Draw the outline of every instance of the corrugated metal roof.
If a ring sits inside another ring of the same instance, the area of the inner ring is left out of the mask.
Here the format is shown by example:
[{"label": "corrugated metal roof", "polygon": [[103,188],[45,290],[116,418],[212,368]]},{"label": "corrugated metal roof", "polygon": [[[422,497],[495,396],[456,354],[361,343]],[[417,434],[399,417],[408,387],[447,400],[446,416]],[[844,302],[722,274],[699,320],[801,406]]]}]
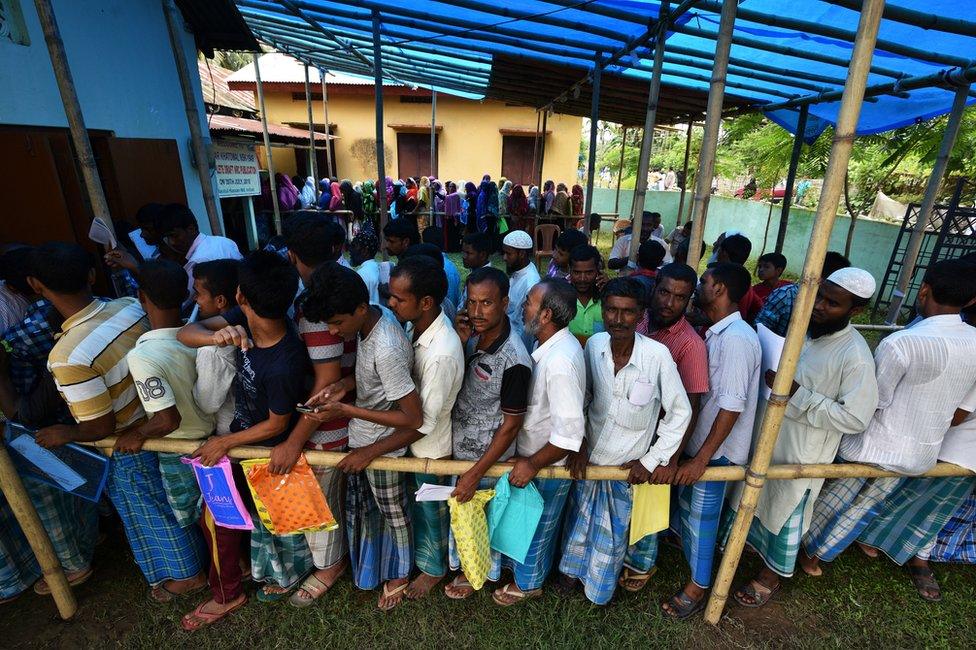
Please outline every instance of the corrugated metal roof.
[{"label": "corrugated metal roof", "polygon": [[[289,55],[277,52],[272,52],[261,55],[258,60],[262,80],[262,84],[271,83],[304,83],[304,67],[302,63]],[[326,76],[327,84],[372,86],[374,82],[372,78],[335,72],[328,72]],[[226,82],[255,82],[255,74],[253,65],[248,65],[230,74]],[[312,67],[309,71],[310,83],[320,85],[320,76],[317,68]],[[384,86],[400,86],[401,84],[384,81]]]},{"label": "corrugated metal roof", "polygon": [[[211,135],[223,133],[244,133],[255,135],[259,138],[263,136],[262,124],[260,120],[221,115],[217,114],[209,117],[209,127]],[[308,131],[280,124],[268,123],[268,129],[270,138],[273,143],[308,146]],[[315,132],[315,140],[324,144],[329,139],[333,139],[337,137]]]},{"label": "corrugated metal roof", "polygon": [[254,104],[253,94],[247,91],[236,91],[230,90],[227,84],[227,78],[234,72],[219,66],[208,60],[198,60],[198,70],[201,83],[203,99],[207,103],[250,113],[256,113],[256,108]]}]

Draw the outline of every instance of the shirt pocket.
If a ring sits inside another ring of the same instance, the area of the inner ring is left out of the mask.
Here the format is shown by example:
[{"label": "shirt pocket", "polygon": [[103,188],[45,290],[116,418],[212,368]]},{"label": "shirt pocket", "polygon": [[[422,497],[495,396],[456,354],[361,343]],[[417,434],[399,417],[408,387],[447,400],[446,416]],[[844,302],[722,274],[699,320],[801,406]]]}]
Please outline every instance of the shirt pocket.
[{"label": "shirt pocket", "polygon": [[641,406],[634,405],[625,399],[623,400],[617,400],[615,411],[612,417],[614,422],[620,427],[636,434],[644,432],[650,425],[653,419],[656,415],[651,407],[652,402]]}]

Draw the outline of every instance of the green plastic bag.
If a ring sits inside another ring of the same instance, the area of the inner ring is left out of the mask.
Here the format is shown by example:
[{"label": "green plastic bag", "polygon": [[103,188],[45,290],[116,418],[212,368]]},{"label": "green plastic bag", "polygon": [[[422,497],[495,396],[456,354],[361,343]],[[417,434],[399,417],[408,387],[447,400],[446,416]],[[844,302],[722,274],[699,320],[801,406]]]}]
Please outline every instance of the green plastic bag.
[{"label": "green plastic bag", "polygon": [[495,497],[489,505],[488,514],[491,548],[507,556],[520,563],[524,562],[544,509],[544,501],[534,484],[530,482],[525,488],[513,488],[508,481],[509,474],[505,473],[498,481],[495,487]]}]

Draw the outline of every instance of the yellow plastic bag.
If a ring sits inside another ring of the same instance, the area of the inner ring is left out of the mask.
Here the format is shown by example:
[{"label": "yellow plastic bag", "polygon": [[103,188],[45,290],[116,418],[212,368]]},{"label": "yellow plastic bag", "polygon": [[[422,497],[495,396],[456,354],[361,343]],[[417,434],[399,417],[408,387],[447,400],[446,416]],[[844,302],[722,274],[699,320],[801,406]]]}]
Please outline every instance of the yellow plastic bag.
[{"label": "yellow plastic bag", "polygon": [[320,486],[305,458],[301,456],[290,473],[283,475],[272,475],[268,469],[269,459],[246,460],[241,463],[260,519],[269,532],[275,535],[283,535],[332,530],[338,527]]},{"label": "yellow plastic bag", "polygon": [[495,490],[477,490],[470,501],[459,504],[454,496],[448,499],[451,530],[454,536],[462,570],[468,581],[475,590],[480,590],[487,579],[491,563],[488,528],[485,506],[494,496]]},{"label": "yellow plastic bag", "polygon": [[670,504],[670,485],[657,485],[644,483],[632,486],[633,503],[630,526],[629,544],[634,545],[646,536],[668,529],[669,524]]}]

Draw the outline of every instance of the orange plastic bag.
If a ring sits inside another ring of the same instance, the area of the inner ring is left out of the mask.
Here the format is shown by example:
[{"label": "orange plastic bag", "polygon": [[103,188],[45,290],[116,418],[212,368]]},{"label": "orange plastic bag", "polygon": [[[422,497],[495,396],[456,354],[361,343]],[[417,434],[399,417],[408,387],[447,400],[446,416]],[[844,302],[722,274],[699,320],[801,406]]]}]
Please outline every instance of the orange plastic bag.
[{"label": "orange plastic bag", "polygon": [[322,491],[305,457],[301,456],[291,472],[285,475],[274,475],[268,470],[270,459],[246,460],[241,463],[259,516],[265,527],[274,535],[283,535],[332,530],[338,526]]}]

